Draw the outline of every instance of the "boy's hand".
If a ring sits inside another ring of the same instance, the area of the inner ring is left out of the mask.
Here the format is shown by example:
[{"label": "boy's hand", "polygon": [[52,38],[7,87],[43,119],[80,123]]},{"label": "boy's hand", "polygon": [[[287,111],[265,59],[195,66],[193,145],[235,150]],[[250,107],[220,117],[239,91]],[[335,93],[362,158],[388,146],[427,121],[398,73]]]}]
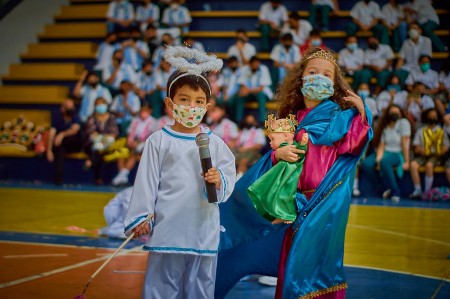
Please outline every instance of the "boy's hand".
[{"label": "boy's hand", "polygon": [[205,181],[209,183],[213,183],[216,185],[216,189],[220,189],[221,178],[220,177],[220,173],[217,169],[213,167],[214,168],[210,168],[206,174],[204,175],[205,179]]},{"label": "boy's hand", "polygon": [[133,229],[134,234],[135,232],[134,238],[138,238],[142,236],[147,235],[150,233],[150,224],[147,222],[149,221],[145,221]]}]

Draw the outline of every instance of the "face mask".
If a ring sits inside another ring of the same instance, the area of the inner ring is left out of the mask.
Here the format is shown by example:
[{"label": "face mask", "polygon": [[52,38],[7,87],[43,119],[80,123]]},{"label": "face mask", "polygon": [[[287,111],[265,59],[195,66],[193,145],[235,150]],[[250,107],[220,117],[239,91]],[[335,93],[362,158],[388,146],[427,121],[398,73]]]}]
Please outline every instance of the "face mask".
[{"label": "face mask", "polygon": [[120,65],[122,63],[122,59],[120,59],[116,58],[117,63]]},{"label": "face mask", "polygon": [[415,29],[410,29],[408,33],[410,37],[410,38],[415,39],[419,37],[419,32]]},{"label": "face mask", "polygon": [[179,4],[174,3],[169,6],[173,9],[178,9],[179,5]]},{"label": "face mask", "polygon": [[237,67],[230,67],[230,69],[234,72],[239,68]]},{"label": "face mask", "polygon": [[399,118],[399,114],[395,113],[390,113],[388,116],[388,120],[391,122],[396,122]]},{"label": "face mask", "polygon": [[375,50],[378,48],[378,43],[374,42],[370,42],[372,43],[368,43],[370,44],[368,45],[370,49]]},{"label": "face mask", "polygon": [[388,85],[387,88],[388,91],[394,90],[398,92],[399,91],[401,90],[401,86],[398,84],[390,84],[392,85]]},{"label": "face mask", "polygon": [[64,114],[67,116],[71,117],[72,116],[75,114],[75,109],[67,109],[69,110],[65,110]]},{"label": "face mask", "polygon": [[319,39],[314,39],[312,40],[311,41],[311,45],[317,47],[321,45],[321,40]]},{"label": "face mask", "polygon": [[438,120],[435,118],[429,118],[431,119],[427,119],[427,123],[431,125],[435,125],[438,124]]},{"label": "face mask", "polygon": [[420,65],[420,68],[422,72],[427,72],[430,68],[430,63],[424,63]]},{"label": "face mask", "polygon": [[109,107],[105,104],[99,104],[95,106],[95,109],[96,113],[101,114],[105,114],[107,112],[108,108]]},{"label": "face mask", "polygon": [[303,85],[301,89],[302,94],[307,98],[311,100],[315,100],[319,101],[324,100],[328,98],[334,94],[333,81],[325,76],[318,74],[314,74],[316,75],[311,75],[303,77]]},{"label": "face mask", "polygon": [[152,71],[147,71],[144,73],[148,76],[150,76],[152,73]]},{"label": "face mask", "polygon": [[182,105],[178,105],[172,102],[173,106],[173,115],[175,120],[179,123],[185,127],[190,128],[192,128],[198,126],[203,118],[206,112],[206,108],[194,107],[186,106]]},{"label": "face mask", "polygon": [[244,38],[240,37],[235,40],[238,42],[246,43],[248,41]]},{"label": "face mask", "polygon": [[94,88],[96,88],[98,84],[98,82],[92,82],[88,84],[90,85],[90,86]]},{"label": "face mask", "polygon": [[362,99],[364,99],[369,96],[369,91],[367,90],[358,90],[357,93]]},{"label": "face mask", "polygon": [[353,50],[357,49],[358,46],[357,43],[348,43],[347,45],[347,49],[351,51],[355,51]]}]

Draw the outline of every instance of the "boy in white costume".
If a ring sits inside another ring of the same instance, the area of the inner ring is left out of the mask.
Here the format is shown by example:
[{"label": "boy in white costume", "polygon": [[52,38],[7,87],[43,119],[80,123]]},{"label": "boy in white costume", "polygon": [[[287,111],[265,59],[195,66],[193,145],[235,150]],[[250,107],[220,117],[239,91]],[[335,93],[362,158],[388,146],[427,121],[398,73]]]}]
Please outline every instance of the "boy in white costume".
[{"label": "boy in white costume", "polygon": [[[215,184],[219,204],[227,200],[234,188],[236,174],[234,156],[224,142],[207,128],[199,126],[201,119],[210,106],[207,102],[211,95],[211,89],[203,71],[220,70],[223,62],[193,49],[182,47],[168,47],[165,57],[170,64],[180,70],[171,75],[168,82],[168,95],[165,99],[166,108],[172,110],[176,122],[171,126],[166,126],[153,134],[147,139],[136,178],[129,209],[125,218],[125,234],[129,235],[134,231],[136,236],[150,235],[143,249],[150,251],[143,292],[144,299],[157,298],[213,298],[220,229],[218,204],[208,202],[204,181]],[[209,145],[213,167],[209,169],[203,177],[196,137],[199,132],[208,133],[210,140]],[[207,63],[191,65],[183,58],[180,63],[180,57],[193,58]],[[151,223],[143,222],[150,213],[154,216]]]}]

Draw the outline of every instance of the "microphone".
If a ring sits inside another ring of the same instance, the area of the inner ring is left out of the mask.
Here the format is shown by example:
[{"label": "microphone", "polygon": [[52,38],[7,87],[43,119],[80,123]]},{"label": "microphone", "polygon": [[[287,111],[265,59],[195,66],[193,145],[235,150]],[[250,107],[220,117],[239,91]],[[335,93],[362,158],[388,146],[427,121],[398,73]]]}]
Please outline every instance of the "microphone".
[{"label": "microphone", "polygon": [[[204,133],[199,133],[196,137],[196,143],[199,149],[200,158],[203,172],[205,175],[212,166],[211,157],[209,149],[209,138],[208,134]],[[208,203],[217,203],[217,195],[215,185],[214,183],[209,183],[205,181],[206,189],[208,197]]]}]

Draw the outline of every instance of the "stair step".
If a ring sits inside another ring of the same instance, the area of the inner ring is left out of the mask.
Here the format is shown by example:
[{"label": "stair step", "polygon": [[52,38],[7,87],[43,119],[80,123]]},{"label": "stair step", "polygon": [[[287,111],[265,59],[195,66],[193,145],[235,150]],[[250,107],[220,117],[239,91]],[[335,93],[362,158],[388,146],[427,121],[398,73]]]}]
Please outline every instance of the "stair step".
[{"label": "stair step", "polygon": [[54,16],[56,20],[84,19],[106,19],[106,15],[108,7],[108,5],[102,4],[92,4],[90,5],[82,5],[62,6],[62,7],[58,15]]},{"label": "stair step", "polygon": [[80,64],[72,63],[23,63],[21,64],[14,64],[10,65],[9,70],[9,74],[2,77],[2,80],[37,80],[39,81],[44,80],[69,81],[78,80],[81,74],[84,69],[84,65]]},{"label": "stair step", "polygon": [[69,88],[62,86],[0,86],[0,103],[5,104],[59,104],[66,98],[69,93]]},{"label": "stair step", "polygon": [[52,43],[45,43],[29,44],[27,53],[21,55],[21,59],[40,58],[82,58],[95,59],[97,45],[95,43],[87,42],[77,42],[63,43],[56,42]]},{"label": "stair step", "polygon": [[106,23],[97,23],[93,22],[91,23],[68,23],[50,24],[45,26],[44,33],[38,35],[39,38],[47,39],[64,38],[103,38],[106,34]]}]

